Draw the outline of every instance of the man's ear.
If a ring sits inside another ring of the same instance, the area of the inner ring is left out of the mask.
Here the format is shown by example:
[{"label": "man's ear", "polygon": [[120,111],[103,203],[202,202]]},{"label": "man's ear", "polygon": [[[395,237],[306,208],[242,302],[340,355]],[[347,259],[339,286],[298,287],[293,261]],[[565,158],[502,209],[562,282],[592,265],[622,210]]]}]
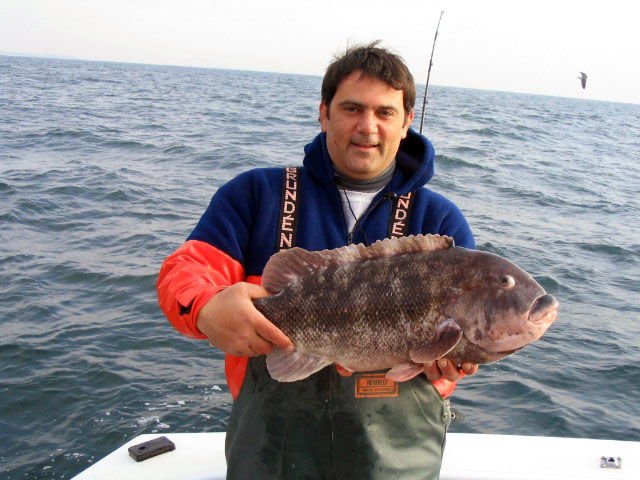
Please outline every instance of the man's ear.
[{"label": "man's ear", "polygon": [[320,104],[319,109],[320,114],[319,115],[319,120],[321,124],[321,131],[326,133],[327,129],[328,109],[325,104],[323,100]]},{"label": "man's ear", "polygon": [[402,137],[403,139],[406,138],[408,129],[412,124],[414,117],[415,113],[413,108],[405,118],[405,124],[403,125],[404,129],[404,133]]}]

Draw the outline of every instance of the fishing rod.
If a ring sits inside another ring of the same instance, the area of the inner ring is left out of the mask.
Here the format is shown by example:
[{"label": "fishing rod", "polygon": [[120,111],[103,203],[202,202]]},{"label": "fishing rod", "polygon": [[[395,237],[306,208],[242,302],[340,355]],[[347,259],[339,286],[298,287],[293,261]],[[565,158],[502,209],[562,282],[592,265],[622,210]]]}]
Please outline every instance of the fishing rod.
[{"label": "fishing rod", "polygon": [[425,113],[427,101],[427,94],[429,83],[430,74],[433,63],[433,57],[434,51],[439,29],[440,22],[443,15],[444,11],[441,11],[434,38],[429,64],[426,83],[425,87],[421,118],[420,127],[419,133],[422,134]]}]

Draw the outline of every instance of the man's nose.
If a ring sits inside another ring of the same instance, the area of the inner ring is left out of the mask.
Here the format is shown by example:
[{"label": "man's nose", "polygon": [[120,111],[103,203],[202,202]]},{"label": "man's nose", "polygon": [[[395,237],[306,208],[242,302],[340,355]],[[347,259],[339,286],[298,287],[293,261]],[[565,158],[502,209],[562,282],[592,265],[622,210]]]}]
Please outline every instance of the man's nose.
[{"label": "man's nose", "polygon": [[358,128],[361,133],[368,134],[373,134],[377,133],[377,119],[374,112],[370,112],[364,111],[359,119]]}]

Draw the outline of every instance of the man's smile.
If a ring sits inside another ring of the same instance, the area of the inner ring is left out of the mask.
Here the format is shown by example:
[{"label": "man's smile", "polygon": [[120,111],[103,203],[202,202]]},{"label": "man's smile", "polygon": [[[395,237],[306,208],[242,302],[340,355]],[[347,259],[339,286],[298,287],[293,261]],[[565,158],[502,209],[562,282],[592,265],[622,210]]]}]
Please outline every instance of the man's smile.
[{"label": "man's smile", "polygon": [[355,141],[351,140],[351,145],[354,146],[359,149],[368,150],[376,149],[379,145],[379,142],[369,142]]}]

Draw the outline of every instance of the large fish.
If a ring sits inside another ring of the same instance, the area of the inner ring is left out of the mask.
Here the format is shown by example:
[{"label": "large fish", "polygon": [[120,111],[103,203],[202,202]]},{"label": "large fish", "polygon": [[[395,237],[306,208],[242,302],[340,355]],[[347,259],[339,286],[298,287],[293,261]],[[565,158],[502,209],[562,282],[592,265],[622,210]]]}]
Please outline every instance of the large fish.
[{"label": "large fish", "polygon": [[438,235],[419,235],[378,241],[373,246],[355,245],[317,252],[296,248],[275,253],[268,262],[263,273],[263,286],[274,295],[254,300],[255,307],[294,341],[295,350],[291,353],[275,347],[267,356],[267,367],[272,378],[285,383],[300,380],[333,363],[339,364],[350,371],[370,371],[390,368],[386,375],[391,380],[406,381],[423,371],[422,363],[446,357],[459,364],[466,361],[482,364],[499,360],[541,337],[557,316],[558,302],[527,273],[506,259],[490,253],[454,247],[452,238]]}]

